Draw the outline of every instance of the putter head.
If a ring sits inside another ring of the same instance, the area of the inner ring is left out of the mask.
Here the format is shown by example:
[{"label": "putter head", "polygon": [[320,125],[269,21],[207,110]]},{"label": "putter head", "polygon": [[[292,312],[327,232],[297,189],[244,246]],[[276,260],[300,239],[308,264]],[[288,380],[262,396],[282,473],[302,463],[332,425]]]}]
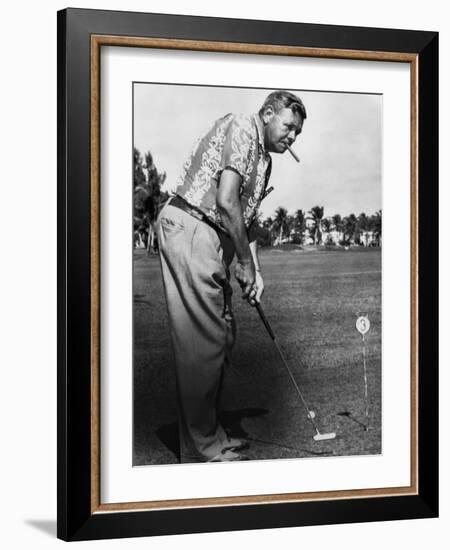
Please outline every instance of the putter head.
[{"label": "putter head", "polygon": [[336,433],[332,432],[330,433],[318,433],[312,437],[316,441],[330,440],[336,438]]}]

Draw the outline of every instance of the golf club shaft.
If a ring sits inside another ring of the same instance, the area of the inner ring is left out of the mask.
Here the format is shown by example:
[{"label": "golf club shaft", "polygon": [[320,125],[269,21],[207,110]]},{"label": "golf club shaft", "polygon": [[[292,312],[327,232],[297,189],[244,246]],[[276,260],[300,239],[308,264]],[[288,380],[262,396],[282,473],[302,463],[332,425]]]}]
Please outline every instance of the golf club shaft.
[{"label": "golf club shaft", "polygon": [[275,341],[275,336],[267,319],[262,308],[261,304],[258,302],[256,304],[256,308],[261,319],[271,339]]},{"label": "golf club shaft", "polygon": [[301,400],[301,401],[307,412],[307,416],[314,428],[318,434],[320,433],[316,424],[310,414],[310,410],[303,396],[284,356],[277,342],[273,331],[265,315],[260,303],[256,303],[256,308],[259,314],[261,319],[274,343],[276,348],[283,363],[298,394]]}]

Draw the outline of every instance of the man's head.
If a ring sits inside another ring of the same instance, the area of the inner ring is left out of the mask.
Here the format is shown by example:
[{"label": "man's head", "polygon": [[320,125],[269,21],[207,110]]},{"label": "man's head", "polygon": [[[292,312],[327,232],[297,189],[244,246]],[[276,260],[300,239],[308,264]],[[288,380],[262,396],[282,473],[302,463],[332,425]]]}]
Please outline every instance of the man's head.
[{"label": "man's head", "polygon": [[287,91],[276,91],[269,94],[264,103],[259,111],[259,115],[264,127],[264,144],[267,151],[279,153],[285,152],[288,146],[292,145],[299,133],[301,132],[304,121],[307,117],[305,108],[300,98],[293,94]]}]

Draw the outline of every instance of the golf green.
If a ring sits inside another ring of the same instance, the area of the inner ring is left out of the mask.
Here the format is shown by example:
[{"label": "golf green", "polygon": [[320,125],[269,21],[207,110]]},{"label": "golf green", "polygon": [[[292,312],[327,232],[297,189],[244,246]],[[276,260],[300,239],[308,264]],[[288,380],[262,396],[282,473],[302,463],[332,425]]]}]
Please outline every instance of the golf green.
[{"label": "golf green", "polygon": [[[232,366],[226,374],[224,381],[222,422],[236,435],[248,438],[251,445],[247,454],[251,460],[266,459],[375,454],[381,453],[381,250],[374,248],[338,249],[312,248],[304,250],[295,246],[260,250],[265,287],[262,305],[281,349],[321,432],[336,432],[336,439],[319,442],[313,441],[314,429],[274,345],[254,308],[241,299],[238,284],[233,279],[234,309],[238,331]],[[134,250],[134,424],[133,465],[177,463],[176,402],[172,352],[158,256],[147,256],[144,250]],[[367,314],[372,325],[365,337],[370,430],[366,430],[362,338],[355,326],[358,314]]]}]

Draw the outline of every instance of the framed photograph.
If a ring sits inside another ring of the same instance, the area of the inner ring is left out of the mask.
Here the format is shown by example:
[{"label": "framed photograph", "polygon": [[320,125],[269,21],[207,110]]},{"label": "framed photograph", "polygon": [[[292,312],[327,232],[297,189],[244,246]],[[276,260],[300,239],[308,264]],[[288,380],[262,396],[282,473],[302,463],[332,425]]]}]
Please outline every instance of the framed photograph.
[{"label": "framed photograph", "polygon": [[78,540],[435,517],[438,511],[437,227],[438,223],[438,34],[433,32],[350,27],[75,9],[58,12],[58,538]]}]

